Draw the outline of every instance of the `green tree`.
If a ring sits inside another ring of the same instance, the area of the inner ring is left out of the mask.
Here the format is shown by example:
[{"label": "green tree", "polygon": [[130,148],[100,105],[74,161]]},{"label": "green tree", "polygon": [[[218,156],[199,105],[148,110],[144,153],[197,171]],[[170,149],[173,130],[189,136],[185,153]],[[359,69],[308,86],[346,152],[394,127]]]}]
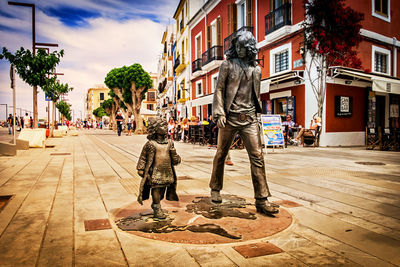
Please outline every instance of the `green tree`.
[{"label": "green tree", "polygon": [[[37,88],[38,86],[42,88],[50,83],[48,77],[53,71],[56,66],[60,62],[60,58],[64,56],[64,51],[62,50],[59,52],[55,51],[48,54],[44,49],[39,49],[35,56],[29,49],[25,50],[22,46],[15,54],[9,52],[4,46],[2,52],[0,55],[0,59],[6,58],[11,64],[15,66],[17,72],[21,79],[31,86],[33,87],[33,103],[34,123],[34,127],[37,127],[38,123],[37,94]],[[55,77],[51,78],[54,83]]]},{"label": "green tree", "polygon": [[107,114],[104,109],[104,108],[100,106],[101,107],[99,107],[94,110],[93,111],[93,116],[94,114],[97,118],[101,119],[103,116],[107,116]]},{"label": "green tree", "polygon": [[71,105],[64,101],[59,101],[56,105],[56,106],[59,111],[67,120],[71,120],[72,119],[71,115],[71,111],[70,107]]},{"label": "green tree", "polygon": [[126,108],[133,113],[137,127],[136,129],[136,133],[141,133],[145,131],[144,125],[140,115],[140,111],[142,100],[143,100],[148,89],[152,87],[152,81],[149,74],[144,70],[140,64],[136,63],[128,67],[124,66],[120,68],[115,68],[110,71],[107,75],[105,79],[105,83],[112,91],[112,93],[116,95],[121,102],[119,104],[123,103]]},{"label": "green tree", "polygon": [[55,119],[56,114],[55,110],[57,102],[58,102],[62,95],[64,95],[73,90],[73,88],[69,87],[68,83],[64,84],[62,84],[58,81],[53,82],[53,79],[49,79],[47,84],[43,86],[42,85],[42,89],[45,93],[48,98],[52,100],[53,104],[52,116],[53,124],[50,131],[50,136],[52,136],[55,122],[56,118]]},{"label": "green tree", "polygon": [[101,103],[101,106],[110,117],[111,123],[112,121],[113,128],[117,129],[116,128],[115,114],[116,112],[116,105],[113,99],[114,98],[109,98]]}]

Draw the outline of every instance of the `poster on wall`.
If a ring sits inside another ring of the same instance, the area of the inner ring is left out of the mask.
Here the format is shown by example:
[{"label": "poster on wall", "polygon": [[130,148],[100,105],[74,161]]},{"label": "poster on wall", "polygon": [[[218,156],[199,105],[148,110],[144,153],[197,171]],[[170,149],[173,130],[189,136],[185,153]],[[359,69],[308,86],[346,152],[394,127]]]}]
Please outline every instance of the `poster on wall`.
[{"label": "poster on wall", "polygon": [[348,96],[335,96],[335,116],[338,117],[351,117],[352,115],[352,97]]},{"label": "poster on wall", "polygon": [[261,115],[262,129],[263,136],[265,143],[266,146],[277,146],[284,145],[284,140],[282,128],[281,116],[279,115]]}]

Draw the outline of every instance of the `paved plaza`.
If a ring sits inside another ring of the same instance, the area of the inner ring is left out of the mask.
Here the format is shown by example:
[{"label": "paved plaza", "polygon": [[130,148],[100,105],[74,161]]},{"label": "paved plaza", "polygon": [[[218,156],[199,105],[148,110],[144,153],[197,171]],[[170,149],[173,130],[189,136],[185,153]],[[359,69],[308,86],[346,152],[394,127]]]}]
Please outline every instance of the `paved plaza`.
[{"label": "paved plaza", "polygon": [[[189,244],[160,241],[128,233],[119,229],[113,220],[113,213],[135,202],[140,180],[136,172],[136,165],[139,154],[146,140],[146,136],[117,136],[114,132],[106,130],[79,131],[79,137],[70,136],[47,139],[47,148],[33,148],[19,152],[16,157],[0,157],[0,194],[2,202],[0,209],[0,266],[311,266],[315,265],[384,266],[400,266],[400,153],[381,151],[369,151],[364,148],[326,148],[290,147],[286,149],[269,149],[265,158],[267,166],[267,177],[273,196],[270,200],[282,204],[282,208],[292,216],[291,224],[285,229],[273,235],[251,240],[226,242],[222,244]],[[176,141],[175,146],[182,159],[182,163],[176,167],[178,182],[178,195],[183,198],[187,195],[205,196],[209,194],[208,186],[215,149]],[[249,163],[246,150],[233,150],[231,154],[234,165],[225,167],[226,174],[223,194],[230,194],[252,200],[253,194]],[[110,229],[86,231],[84,221],[106,219],[111,225]],[[248,252],[269,244],[279,249],[280,253],[269,254],[267,249],[260,249],[259,255],[247,256],[236,247],[243,247]],[[257,231],[267,231],[270,225],[264,225]],[[151,203],[147,199],[143,207],[149,209]],[[202,234],[196,233],[201,240]]]}]

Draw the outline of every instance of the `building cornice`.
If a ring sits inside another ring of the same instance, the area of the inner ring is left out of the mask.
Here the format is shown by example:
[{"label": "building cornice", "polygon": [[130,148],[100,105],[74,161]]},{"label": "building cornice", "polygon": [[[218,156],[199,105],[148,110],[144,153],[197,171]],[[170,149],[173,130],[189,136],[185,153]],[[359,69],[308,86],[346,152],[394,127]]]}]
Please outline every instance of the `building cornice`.
[{"label": "building cornice", "polygon": [[199,23],[205,16],[204,12],[207,13],[214,9],[221,1],[222,0],[218,0],[216,1],[207,1],[196,13],[189,21],[187,24],[191,28]]},{"label": "building cornice", "polygon": [[400,41],[393,39],[396,37],[388,37],[384,35],[380,34],[376,32],[370,31],[365,29],[361,29],[360,31],[360,35],[374,40],[382,42],[389,45],[395,45],[395,46],[400,48]]}]

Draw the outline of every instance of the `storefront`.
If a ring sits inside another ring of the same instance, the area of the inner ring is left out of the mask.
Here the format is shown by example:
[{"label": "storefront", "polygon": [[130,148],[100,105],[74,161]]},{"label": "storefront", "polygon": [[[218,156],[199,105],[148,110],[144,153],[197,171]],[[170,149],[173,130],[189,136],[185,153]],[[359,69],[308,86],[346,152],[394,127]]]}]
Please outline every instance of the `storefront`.
[{"label": "storefront", "polygon": [[281,115],[283,120],[287,115],[291,115],[293,121],[300,125],[304,125],[304,93],[303,71],[291,71],[283,74],[265,79],[261,83],[261,93],[260,97],[262,102],[263,114],[277,114]]},{"label": "storefront", "polygon": [[326,134],[322,136],[328,144],[337,145],[365,145],[368,138],[368,134],[372,133],[381,136],[386,133],[390,138],[399,131],[400,80],[389,76],[373,73],[368,73],[358,70],[341,67],[336,67],[331,69],[331,74],[327,84],[326,105]]}]

